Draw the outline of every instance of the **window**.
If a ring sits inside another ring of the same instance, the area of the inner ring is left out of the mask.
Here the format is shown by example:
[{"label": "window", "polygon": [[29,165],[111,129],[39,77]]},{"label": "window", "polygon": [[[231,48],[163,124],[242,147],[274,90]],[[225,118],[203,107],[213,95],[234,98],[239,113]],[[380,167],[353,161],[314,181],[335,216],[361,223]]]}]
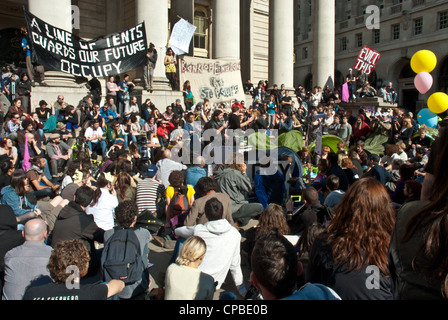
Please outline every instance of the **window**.
[{"label": "window", "polygon": [[374,44],[379,44],[380,42],[380,31],[379,29],[375,29],[374,31],[373,29],[373,40]]},{"label": "window", "polygon": [[357,34],[355,35],[356,41],[357,48],[358,47],[362,47],[363,43],[363,37],[362,33]]},{"label": "window", "polygon": [[395,24],[391,26],[392,34],[392,40],[398,40],[400,37],[400,24]]},{"label": "window", "polygon": [[302,49],[302,60],[308,59],[308,47],[306,47]]},{"label": "window", "polygon": [[423,33],[423,19],[422,17],[414,20],[413,27],[413,34],[415,35],[419,35]]},{"label": "window", "polygon": [[439,26],[438,24],[438,29],[443,29],[448,28],[448,11],[443,11],[445,12],[441,12],[438,14],[439,18],[438,20]]},{"label": "window", "polygon": [[346,13],[346,20],[350,20],[351,18],[351,10],[347,10]]},{"label": "window", "polygon": [[207,37],[208,25],[208,21],[206,13],[202,10],[195,10],[194,15],[194,25],[196,26],[196,30],[194,34],[194,47],[197,48],[202,49],[206,49],[207,47]]},{"label": "window", "polygon": [[348,42],[346,37],[343,37],[341,40],[341,51],[345,51],[347,50],[347,46]]}]

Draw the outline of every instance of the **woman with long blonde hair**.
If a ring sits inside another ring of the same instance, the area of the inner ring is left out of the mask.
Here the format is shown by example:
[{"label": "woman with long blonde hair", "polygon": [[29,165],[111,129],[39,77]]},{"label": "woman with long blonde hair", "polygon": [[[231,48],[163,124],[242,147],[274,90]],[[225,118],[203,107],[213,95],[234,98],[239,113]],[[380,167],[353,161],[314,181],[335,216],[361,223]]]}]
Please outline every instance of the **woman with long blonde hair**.
[{"label": "woman with long blonde hair", "polygon": [[327,230],[315,241],[311,250],[306,282],[319,283],[329,286],[339,294],[343,300],[393,300],[393,281],[388,270],[388,249],[395,221],[395,212],[391,205],[390,198],[385,188],[378,180],[369,177],[358,180],[348,190],[338,205],[334,208],[334,216]]}]

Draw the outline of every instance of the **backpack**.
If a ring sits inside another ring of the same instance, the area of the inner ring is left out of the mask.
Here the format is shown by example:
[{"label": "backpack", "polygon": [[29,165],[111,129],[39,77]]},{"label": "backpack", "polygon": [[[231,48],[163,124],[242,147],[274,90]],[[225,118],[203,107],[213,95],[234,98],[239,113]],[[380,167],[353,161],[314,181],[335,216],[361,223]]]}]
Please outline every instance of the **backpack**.
[{"label": "backpack", "polygon": [[134,230],[126,228],[116,228],[113,235],[106,241],[101,258],[101,262],[103,277],[103,281],[109,281],[113,279],[124,281],[126,285],[134,283],[142,279],[142,274],[145,268],[142,260],[140,243]]},{"label": "backpack", "polygon": [[186,187],[176,190],[170,204],[171,219],[170,220],[173,228],[175,228],[183,226],[185,218],[186,218],[189,212],[189,204]]}]

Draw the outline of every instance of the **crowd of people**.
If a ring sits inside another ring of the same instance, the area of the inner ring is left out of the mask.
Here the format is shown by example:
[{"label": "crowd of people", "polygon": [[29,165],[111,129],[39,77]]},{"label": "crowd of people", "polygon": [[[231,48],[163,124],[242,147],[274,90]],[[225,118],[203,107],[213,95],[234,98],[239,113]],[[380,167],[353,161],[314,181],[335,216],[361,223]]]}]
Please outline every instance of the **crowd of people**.
[{"label": "crowd of people", "polygon": [[[448,130],[441,124],[438,137],[430,136],[427,128],[420,126],[411,113],[393,105],[370,112],[363,107],[355,114],[340,107],[341,97],[337,91],[316,87],[312,93],[299,86],[296,92],[263,82],[245,87],[254,100],[215,104],[208,100],[196,101],[188,80],[180,87],[175,76],[175,58],[169,49],[165,63],[172,90],[181,90],[184,96],[161,110],[149,99],[139,104],[128,75],[109,77],[104,101],[98,79],[88,81],[89,94],[79,102],[67,102],[62,94],[53,101],[33,101],[30,94],[12,99],[2,118],[0,149],[0,245],[2,297],[6,300],[35,299],[213,299],[230,271],[236,290],[222,294],[221,299],[309,299],[340,300],[442,299],[448,297],[447,212],[446,166]],[[182,163],[173,155],[172,148],[198,142],[201,153],[210,142],[202,134],[209,130],[224,143],[233,137],[227,132],[238,129],[268,133],[300,132],[305,146],[295,154],[300,160],[291,177],[266,169],[277,160],[267,157],[253,177],[249,177],[244,157],[235,152],[225,164],[209,165],[200,153],[192,153],[189,163]],[[158,287],[150,276],[151,256],[148,245],[151,241],[174,252],[162,286]],[[111,261],[127,250],[118,250],[118,244],[133,247],[137,260],[132,273],[116,269]],[[336,149],[324,144],[319,151],[311,145],[326,134],[340,139]],[[365,80],[360,88],[350,88],[351,97],[368,95],[375,90]],[[72,288],[67,288],[68,266],[75,266],[79,272]],[[145,89],[153,91],[151,67],[148,63]],[[244,279],[241,259],[247,259],[251,278]],[[147,56],[153,68],[158,56],[152,45]],[[83,279],[99,276],[103,281],[100,285],[85,284]],[[396,102],[397,96],[385,88],[384,101]],[[252,219],[256,222],[255,227],[245,228]],[[25,73],[20,81],[29,81]]]}]

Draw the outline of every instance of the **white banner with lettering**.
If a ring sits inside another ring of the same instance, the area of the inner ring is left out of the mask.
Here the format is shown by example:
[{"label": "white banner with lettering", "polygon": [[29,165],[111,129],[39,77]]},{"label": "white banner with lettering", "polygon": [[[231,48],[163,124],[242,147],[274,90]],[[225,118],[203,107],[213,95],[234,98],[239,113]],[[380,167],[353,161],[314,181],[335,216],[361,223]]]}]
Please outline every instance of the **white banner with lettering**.
[{"label": "white banner with lettering", "polygon": [[180,73],[181,87],[186,80],[190,81],[192,91],[196,102],[202,102],[205,98],[209,99],[211,103],[226,103],[229,108],[233,100],[237,99],[244,100],[245,96],[241,76],[241,64],[240,60],[217,60],[198,58],[186,56],[180,60]]}]

